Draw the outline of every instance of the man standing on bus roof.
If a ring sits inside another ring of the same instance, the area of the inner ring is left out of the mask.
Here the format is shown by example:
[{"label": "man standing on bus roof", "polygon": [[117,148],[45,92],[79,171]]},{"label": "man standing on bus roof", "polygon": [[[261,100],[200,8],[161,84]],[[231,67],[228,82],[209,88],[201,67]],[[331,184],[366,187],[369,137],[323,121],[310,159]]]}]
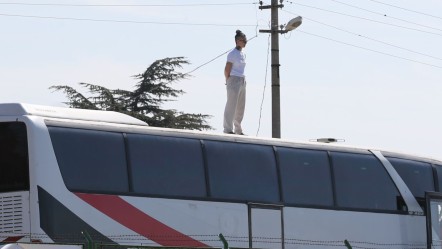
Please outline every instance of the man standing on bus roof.
[{"label": "man standing on bus roof", "polygon": [[224,128],[223,132],[227,134],[233,134],[244,135],[242,129],[241,124],[244,114],[246,95],[246,82],[244,72],[246,63],[245,60],[246,57],[242,50],[245,48],[247,41],[246,35],[241,31],[237,29],[235,39],[236,47],[228,54],[224,74],[226,79],[227,99],[224,114]]}]

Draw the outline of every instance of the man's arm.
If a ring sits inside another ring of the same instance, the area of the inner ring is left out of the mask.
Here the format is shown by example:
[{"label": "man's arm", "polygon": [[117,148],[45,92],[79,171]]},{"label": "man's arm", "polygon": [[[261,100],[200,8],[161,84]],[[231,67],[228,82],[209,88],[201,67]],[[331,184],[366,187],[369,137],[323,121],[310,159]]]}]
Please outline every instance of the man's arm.
[{"label": "man's arm", "polygon": [[227,81],[227,80],[229,77],[232,69],[232,65],[234,65],[230,62],[227,62],[224,70],[224,73],[226,81]]}]

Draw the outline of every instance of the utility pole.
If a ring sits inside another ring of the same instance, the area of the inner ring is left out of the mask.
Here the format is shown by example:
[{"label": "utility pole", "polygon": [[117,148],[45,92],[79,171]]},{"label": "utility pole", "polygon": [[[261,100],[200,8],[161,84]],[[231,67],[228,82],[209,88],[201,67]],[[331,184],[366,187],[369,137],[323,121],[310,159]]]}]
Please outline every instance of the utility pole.
[{"label": "utility pole", "polygon": [[263,6],[259,6],[259,9],[271,9],[271,30],[259,30],[259,32],[264,33],[271,33],[271,73],[272,83],[271,87],[272,93],[272,138],[281,138],[281,126],[280,103],[280,81],[279,66],[280,68],[279,59],[279,34],[285,32],[279,29],[278,13],[278,9],[284,7],[281,1],[278,5],[278,0],[272,0],[271,5]]},{"label": "utility pole", "polygon": [[272,75],[271,73],[272,81],[272,138],[281,138],[281,122],[280,99],[280,80],[279,47],[279,34],[283,34],[295,29],[302,24],[302,17],[299,16],[289,21],[284,30],[282,31],[283,25],[279,26],[278,16],[278,12],[279,8],[283,8],[285,6],[282,4],[283,0],[281,0],[278,4],[278,0],[272,0],[270,5],[262,6],[262,1],[260,1],[261,6],[259,6],[259,9],[271,9],[271,30],[259,30],[260,33],[271,33],[271,67]]}]

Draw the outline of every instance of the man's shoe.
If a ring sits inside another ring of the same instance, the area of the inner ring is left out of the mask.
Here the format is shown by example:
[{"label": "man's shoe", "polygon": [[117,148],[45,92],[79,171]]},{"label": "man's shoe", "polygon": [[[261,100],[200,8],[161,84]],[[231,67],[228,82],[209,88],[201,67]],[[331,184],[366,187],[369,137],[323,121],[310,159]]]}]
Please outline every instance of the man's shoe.
[{"label": "man's shoe", "polygon": [[231,131],[229,132],[223,132],[226,134],[236,134]]},{"label": "man's shoe", "polygon": [[245,137],[245,135],[242,131],[241,133],[237,133],[237,135],[244,135]]}]

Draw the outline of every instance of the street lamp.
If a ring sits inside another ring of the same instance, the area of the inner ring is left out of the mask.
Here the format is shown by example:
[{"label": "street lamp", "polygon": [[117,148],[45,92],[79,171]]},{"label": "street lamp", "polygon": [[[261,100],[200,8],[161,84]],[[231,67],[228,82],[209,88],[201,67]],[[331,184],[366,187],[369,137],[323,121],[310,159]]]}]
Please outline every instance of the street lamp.
[{"label": "street lamp", "polygon": [[272,138],[281,138],[281,127],[280,104],[280,81],[279,66],[280,68],[279,59],[279,34],[286,33],[295,29],[302,24],[302,17],[300,16],[294,18],[287,23],[284,30],[279,30],[278,17],[278,8],[282,8],[284,6],[282,4],[278,4],[278,0],[272,0],[272,5],[268,6],[260,6],[259,9],[271,9],[271,30],[259,30],[260,32],[265,33],[271,33],[271,57],[272,65],[271,63],[272,73]]},{"label": "street lamp", "polygon": [[294,18],[289,21],[285,27],[285,31],[288,32],[293,30],[300,26],[302,23],[302,18],[303,17],[299,16],[295,18]]}]

